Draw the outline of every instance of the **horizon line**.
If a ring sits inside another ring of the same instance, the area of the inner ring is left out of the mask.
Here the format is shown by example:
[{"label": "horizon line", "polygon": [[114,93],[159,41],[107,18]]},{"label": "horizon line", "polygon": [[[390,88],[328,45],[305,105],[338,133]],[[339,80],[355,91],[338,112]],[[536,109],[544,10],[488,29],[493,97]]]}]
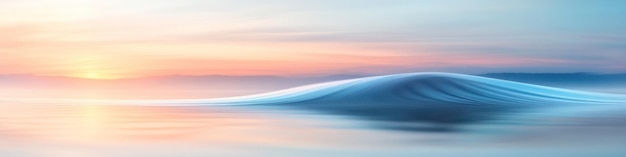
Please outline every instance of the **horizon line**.
[{"label": "horizon line", "polygon": [[118,80],[141,79],[152,78],[177,76],[184,77],[224,77],[267,77],[290,78],[313,78],[339,76],[360,76],[358,77],[379,76],[396,74],[417,73],[438,72],[447,73],[451,73],[473,75],[500,74],[583,74],[606,75],[611,75],[626,74],[626,72],[609,73],[595,72],[582,72],[584,71],[576,72],[495,72],[473,73],[447,72],[441,71],[418,71],[414,72],[406,72],[383,74],[376,74],[354,73],[335,74],[319,75],[269,75],[238,75],[216,74],[181,74],[159,75],[155,75],[132,77],[108,78],[90,78],[74,76],[62,75],[48,75],[44,74],[22,73],[1,73],[0,76],[23,76],[46,77],[50,77],[67,78],[87,80]]}]

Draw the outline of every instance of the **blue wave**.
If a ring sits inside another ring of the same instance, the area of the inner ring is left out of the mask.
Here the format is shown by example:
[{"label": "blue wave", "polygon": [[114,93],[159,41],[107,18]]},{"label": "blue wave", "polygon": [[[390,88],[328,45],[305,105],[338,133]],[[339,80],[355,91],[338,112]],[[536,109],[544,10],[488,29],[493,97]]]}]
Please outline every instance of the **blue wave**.
[{"label": "blue wave", "polygon": [[568,104],[613,104],[626,102],[626,96],[622,95],[587,92],[555,88],[469,75],[448,73],[413,73],[389,75],[322,83],[262,94],[246,96],[203,100],[202,103],[247,104],[276,104],[322,102],[336,103],[343,102],[357,102],[380,103],[391,105],[417,102],[426,105],[432,103],[441,102],[468,105],[541,105]]},{"label": "blue wave", "polygon": [[534,108],[564,106],[580,106],[599,105],[603,106],[626,105],[626,96],[622,95],[587,92],[555,88],[469,75],[446,73],[408,73],[364,78],[309,85],[280,91],[248,96],[188,101],[189,103],[233,105],[260,105],[279,106],[312,109],[341,114],[356,115],[361,117],[388,120],[419,121],[441,123],[457,123],[488,119],[494,114],[515,112]]},{"label": "blue wave", "polygon": [[[531,113],[544,108],[563,108],[570,111],[578,109],[583,110],[621,107],[626,105],[626,95],[587,92],[556,88],[462,74],[428,72],[430,73],[410,73],[370,77],[316,84],[267,93],[247,96],[211,99],[175,100],[58,100],[45,99],[4,100],[0,102],[23,102],[77,104],[117,104],[124,105],[129,104],[144,105],[241,106],[279,107],[314,110],[335,114],[355,116],[368,119],[403,121],[415,121],[439,123],[464,123],[492,119],[500,115],[514,115],[511,113]],[[549,115],[554,115],[558,112],[550,112]]]}]

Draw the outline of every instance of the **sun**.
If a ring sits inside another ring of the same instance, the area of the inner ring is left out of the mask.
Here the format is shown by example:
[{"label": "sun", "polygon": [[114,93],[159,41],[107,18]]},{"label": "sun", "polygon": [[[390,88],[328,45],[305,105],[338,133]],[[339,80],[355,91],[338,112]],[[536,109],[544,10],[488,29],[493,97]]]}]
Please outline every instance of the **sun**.
[{"label": "sun", "polygon": [[83,78],[92,79],[103,79],[102,75],[98,72],[94,71],[89,71],[85,72],[82,76]]}]

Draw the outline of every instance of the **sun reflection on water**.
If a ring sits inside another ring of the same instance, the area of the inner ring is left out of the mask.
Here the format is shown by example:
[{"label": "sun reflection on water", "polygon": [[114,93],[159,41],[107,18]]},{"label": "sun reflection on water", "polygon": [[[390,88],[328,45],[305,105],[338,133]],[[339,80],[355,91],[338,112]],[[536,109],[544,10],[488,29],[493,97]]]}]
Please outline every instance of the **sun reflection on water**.
[{"label": "sun reflection on water", "polygon": [[333,143],[341,143],[341,135],[347,134],[340,129],[335,129],[305,125],[306,120],[296,120],[285,118],[269,117],[257,112],[248,112],[241,110],[222,109],[205,107],[167,107],[145,106],[119,106],[80,104],[74,104],[72,105],[22,105],[18,106],[6,105],[0,105],[0,124],[0,134],[38,141],[49,141],[93,144],[118,143],[173,142],[219,144],[232,144],[249,143],[279,145],[291,145],[324,146],[329,140]]},{"label": "sun reflection on water", "polygon": [[81,106],[78,123],[80,123],[76,126],[80,128],[77,129],[77,134],[82,138],[97,138],[103,135],[103,132],[110,130],[107,120],[108,120],[112,117],[107,109],[97,105],[85,105]]}]

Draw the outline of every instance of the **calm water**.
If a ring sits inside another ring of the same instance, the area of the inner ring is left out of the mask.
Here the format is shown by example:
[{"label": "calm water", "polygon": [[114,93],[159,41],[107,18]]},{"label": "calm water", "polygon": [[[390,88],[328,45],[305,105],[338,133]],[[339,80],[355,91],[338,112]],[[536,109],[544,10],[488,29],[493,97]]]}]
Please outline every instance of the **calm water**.
[{"label": "calm water", "polygon": [[613,115],[608,114],[538,119],[523,121],[496,121],[455,126],[453,131],[432,131],[404,129],[416,125],[433,125],[424,124],[363,120],[347,117],[295,110],[234,107],[193,107],[74,104],[33,104],[4,102],[0,107],[0,156],[90,157],[107,156],[414,156],[419,155],[438,156],[623,156],[626,152],[626,126],[618,111]]},{"label": "calm water", "polygon": [[[351,101],[320,101],[315,104],[301,104],[300,108],[286,104],[271,104],[263,106],[221,106],[199,103],[194,106],[181,106],[181,101],[167,101],[173,106],[157,106],[127,101],[114,101],[121,99],[143,99],[150,100],[163,99],[202,98],[250,94],[259,91],[216,91],[212,94],[202,90],[155,90],[151,89],[98,91],[84,90],[22,90],[3,88],[0,92],[3,97],[0,101],[0,156],[39,157],[89,157],[184,156],[195,157],[218,156],[246,156],[265,157],[296,156],[300,157],[391,156],[409,157],[422,156],[434,157],[483,156],[544,156],[549,157],[626,156],[626,106],[621,104],[605,105],[593,103],[602,99],[591,99],[589,104],[574,106],[550,103],[567,101],[530,101],[551,107],[501,112],[476,112],[484,102],[488,102],[487,107],[516,106],[515,102],[544,96],[534,100],[555,100],[553,93],[538,93],[532,90],[521,91],[507,84],[501,85],[487,80],[480,84],[455,77],[438,77],[444,80],[417,79],[397,88],[374,80],[381,88],[370,88],[365,92],[359,88],[349,88],[358,96],[346,97],[340,93],[328,99],[333,100],[344,98]],[[408,90],[413,97],[440,95],[408,105],[392,101],[367,106],[369,101],[394,93],[398,96],[407,96],[397,92],[414,85],[424,85],[418,90]],[[435,122],[451,122],[476,115],[490,117],[490,119],[444,124]],[[96,103],[88,101],[65,101],[80,99],[110,99]],[[453,100],[461,101],[460,106],[452,107],[447,103]],[[474,87],[473,93],[455,87]],[[626,93],[623,88],[609,89],[616,93]],[[464,104],[476,97],[474,104]],[[398,83],[397,79],[386,83]],[[467,84],[457,84],[462,80]]]}]

